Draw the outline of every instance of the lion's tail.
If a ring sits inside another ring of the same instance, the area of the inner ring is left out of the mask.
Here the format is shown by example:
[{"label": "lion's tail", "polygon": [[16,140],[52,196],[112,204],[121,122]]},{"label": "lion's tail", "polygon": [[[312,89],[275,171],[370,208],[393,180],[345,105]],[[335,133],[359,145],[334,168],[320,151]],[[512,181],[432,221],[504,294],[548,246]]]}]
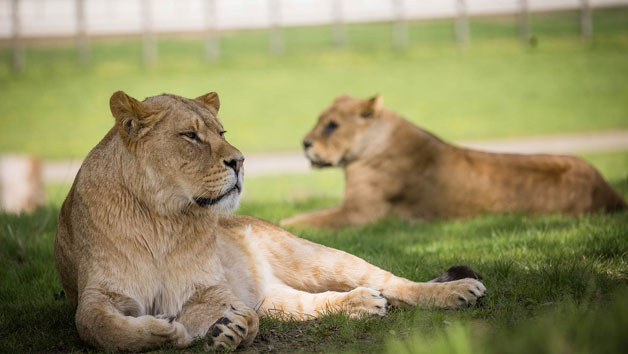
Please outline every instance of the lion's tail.
[{"label": "lion's tail", "polygon": [[180,348],[189,346],[192,342],[192,338],[182,324],[171,319],[163,319],[147,315],[135,317],[131,316],[140,305],[134,300],[116,295],[112,296],[106,295],[98,290],[85,290],[80,297],[76,315],[76,326],[81,338],[95,347],[115,350],[132,351],[138,351],[154,349],[166,344],[171,344]]}]

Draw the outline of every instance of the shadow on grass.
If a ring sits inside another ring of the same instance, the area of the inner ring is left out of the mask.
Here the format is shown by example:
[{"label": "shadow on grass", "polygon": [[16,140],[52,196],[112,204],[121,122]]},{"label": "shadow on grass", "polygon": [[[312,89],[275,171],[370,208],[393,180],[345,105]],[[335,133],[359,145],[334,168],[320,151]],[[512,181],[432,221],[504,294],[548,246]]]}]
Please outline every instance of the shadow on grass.
[{"label": "shadow on grass", "polygon": [[62,289],[57,277],[53,256],[53,248],[58,208],[54,207],[42,208],[31,214],[17,215],[0,214],[0,242],[2,246],[0,250],[0,308],[0,338],[0,352],[66,352],[86,348],[79,338],[74,325],[74,309],[65,298],[59,296]]}]

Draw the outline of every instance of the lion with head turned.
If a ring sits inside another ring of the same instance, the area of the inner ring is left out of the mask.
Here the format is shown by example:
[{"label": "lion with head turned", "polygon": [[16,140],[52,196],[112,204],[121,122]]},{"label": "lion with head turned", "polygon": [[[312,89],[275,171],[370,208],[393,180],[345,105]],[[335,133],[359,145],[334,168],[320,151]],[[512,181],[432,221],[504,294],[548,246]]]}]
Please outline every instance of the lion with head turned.
[{"label": "lion with head turned", "polygon": [[485,213],[509,213],[516,212],[532,214],[549,213],[577,214],[587,212],[626,210],[626,202],[604,179],[594,167],[578,157],[539,154],[535,155],[488,153],[454,146],[421,129],[384,107],[382,97],[378,95],[369,99],[359,99],[343,94],[320,114],[317,123],[303,141],[306,156],[314,167],[342,167],[345,174],[345,190],[341,205],[333,208],[305,213],[282,220],[281,226],[296,225],[331,228],[371,223],[390,215],[412,221],[427,221],[438,219],[463,218]]},{"label": "lion with head turned", "polygon": [[465,267],[454,267],[432,282],[416,282],[396,276],[347,253],[301,239],[272,224],[256,218],[228,214],[237,207],[243,181],[244,156],[227,141],[218,114],[220,104],[216,92],[192,99],[166,94],[150,97],[141,102],[120,91],[111,96],[110,107],[116,123],[85,159],[60,210],[55,245],[55,259],[60,280],[70,302],[76,306],[76,327],[81,338],[92,346],[114,350],[136,351],[153,349],[165,345],[183,348],[204,339],[212,346],[234,348],[251,344],[257,333],[259,315],[303,320],[315,318],[325,313],[341,311],[351,317],[386,314],[388,305],[456,307],[475,302],[486,290],[477,273]]}]

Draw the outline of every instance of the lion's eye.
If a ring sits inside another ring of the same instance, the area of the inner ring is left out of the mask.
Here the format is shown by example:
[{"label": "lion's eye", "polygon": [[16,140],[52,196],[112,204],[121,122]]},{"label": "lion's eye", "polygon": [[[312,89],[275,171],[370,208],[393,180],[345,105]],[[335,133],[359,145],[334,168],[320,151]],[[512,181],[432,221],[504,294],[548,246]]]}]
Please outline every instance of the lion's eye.
[{"label": "lion's eye", "polygon": [[219,135],[222,137],[223,137],[226,132],[227,131],[222,131],[218,133],[220,134]]},{"label": "lion's eye", "polygon": [[324,128],[324,133],[325,135],[329,135],[335,130],[338,128],[338,124],[336,122],[332,121],[330,121]]},{"label": "lion's eye", "polygon": [[197,142],[201,142],[200,138],[199,138],[195,132],[183,132],[185,133],[181,133],[181,135],[185,136],[185,137],[195,141]]}]

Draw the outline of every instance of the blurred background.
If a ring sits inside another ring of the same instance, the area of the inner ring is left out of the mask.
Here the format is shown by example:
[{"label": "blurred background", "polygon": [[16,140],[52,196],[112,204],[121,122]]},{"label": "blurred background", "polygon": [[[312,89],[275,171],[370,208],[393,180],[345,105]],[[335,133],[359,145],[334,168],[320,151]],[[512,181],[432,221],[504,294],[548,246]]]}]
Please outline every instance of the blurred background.
[{"label": "blurred background", "polygon": [[[628,0],[16,0],[0,0],[0,199],[4,210],[19,212],[46,203],[60,205],[83,158],[113,124],[108,105],[110,94],[119,89],[138,99],[166,92],[194,98],[209,91],[218,91],[222,104],[220,116],[227,130],[227,139],[247,155],[243,213],[254,203],[294,201],[297,209],[335,204],[341,196],[344,184],[340,170],[311,171],[299,148],[302,138],[314,124],[318,113],[342,92],[364,98],[381,92],[387,107],[450,142],[496,151],[575,153],[593,162],[612,182],[625,183],[628,159]],[[278,214],[262,215],[274,219]]]}]

